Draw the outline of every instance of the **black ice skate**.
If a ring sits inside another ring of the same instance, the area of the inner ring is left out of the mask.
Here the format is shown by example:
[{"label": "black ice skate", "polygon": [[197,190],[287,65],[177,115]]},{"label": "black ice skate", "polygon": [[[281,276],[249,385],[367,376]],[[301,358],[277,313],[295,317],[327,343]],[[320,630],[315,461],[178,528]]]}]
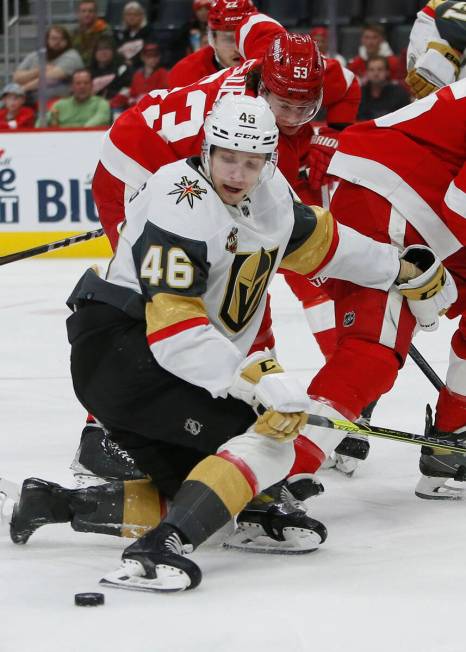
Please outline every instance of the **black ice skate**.
[{"label": "black ice skate", "polygon": [[255,552],[278,554],[304,554],[315,550],[327,539],[327,530],[322,523],[308,516],[305,507],[301,501],[323,492],[323,486],[307,474],[302,474],[276,484],[254,498],[237,517],[237,529],[224,543],[224,548]]},{"label": "black ice skate", "polygon": [[[334,468],[349,477],[352,477],[362,461],[368,457],[370,450],[370,444],[367,435],[361,433],[346,436],[327,459],[321,468]],[[362,410],[361,415],[355,422],[360,426],[365,427],[369,426],[373,411],[378,401],[374,401],[367,406]]]},{"label": "black ice skate", "polygon": [[10,525],[10,537],[15,544],[25,544],[34,532],[42,525],[69,522],[72,516],[69,505],[68,496],[69,491],[57,484],[36,478],[28,478],[23,483],[20,498],[14,507]]},{"label": "black ice skate", "polygon": [[153,592],[176,592],[195,588],[200,584],[202,577],[201,571],[195,563],[184,556],[185,550],[177,530],[172,526],[166,523],[162,523],[126,549],[123,554],[121,567],[116,571],[108,574],[100,580],[101,584],[117,588]]},{"label": "black ice skate", "polygon": [[74,475],[77,487],[95,486],[113,480],[137,480],[142,479],[146,476],[138,469],[134,460],[129,454],[109,438],[104,428],[94,424],[90,424],[85,427],[82,433],[80,444],[70,468]]},{"label": "black ice skate", "polygon": [[[415,488],[415,494],[420,498],[434,500],[456,500],[463,499],[465,494],[463,487],[453,486],[447,482],[450,481],[466,482],[466,456],[461,453],[451,452],[429,446],[422,446],[419,467],[422,475]],[[427,404],[426,414],[425,436],[449,440],[453,443],[466,444],[466,429],[454,433],[440,431],[434,426],[431,407]]]}]

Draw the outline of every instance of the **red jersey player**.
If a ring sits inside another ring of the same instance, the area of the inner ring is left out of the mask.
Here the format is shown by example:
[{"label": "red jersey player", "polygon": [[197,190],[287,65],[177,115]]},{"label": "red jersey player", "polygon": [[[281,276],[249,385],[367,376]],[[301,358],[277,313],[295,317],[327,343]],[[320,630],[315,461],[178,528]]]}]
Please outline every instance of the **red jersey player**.
[{"label": "red jersey player", "polygon": [[249,14],[257,13],[257,9],[251,0],[214,0],[209,10],[208,17],[208,45],[188,55],[176,63],[169,74],[168,87],[172,88],[186,86],[195,82],[206,76],[223,69],[239,65],[242,61],[235,39],[236,29]]},{"label": "red jersey player", "polygon": [[[331,210],[339,221],[382,242],[389,242],[401,248],[415,244],[428,244],[452,275],[442,279],[447,296],[443,304],[427,298],[417,304],[424,308],[416,314],[420,328],[433,329],[438,323],[437,313],[449,308],[447,317],[461,316],[458,329],[453,336],[446,386],[440,393],[437,405],[435,424],[429,426],[431,433],[455,439],[466,436],[466,114],[466,80],[461,80],[391,114],[349,128],[341,137],[339,147],[329,166],[329,172],[343,179],[332,199]],[[309,393],[314,399],[312,412],[335,418],[357,419],[364,407],[390,390],[406,357],[417,321],[410,311],[415,288],[407,293],[408,301],[336,280],[331,286],[334,297],[338,346],[334,354],[310,384]],[[420,466],[423,475],[416,489],[417,495],[424,498],[458,498],[458,490],[448,489],[445,478],[466,479],[466,458],[459,454],[424,448]],[[306,464],[293,471],[315,472],[342,436],[324,429],[313,428]]]}]

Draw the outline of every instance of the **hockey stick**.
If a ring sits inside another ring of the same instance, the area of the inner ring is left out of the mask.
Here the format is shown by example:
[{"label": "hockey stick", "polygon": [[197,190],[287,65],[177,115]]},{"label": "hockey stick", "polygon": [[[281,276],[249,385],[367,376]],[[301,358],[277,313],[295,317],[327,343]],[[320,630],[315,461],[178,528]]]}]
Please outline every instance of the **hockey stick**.
[{"label": "hockey stick", "polygon": [[456,444],[449,440],[433,438],[382,427],[360,425],[349,421],[332,419],[315,415],[308,415],[307,424],[346,432],[354,434],[360,434],[399,441],[419,445],[425,445],[440,448],[454,452],[466,453],[466,445]]},{"label": "hockey stick", "polygon": [[5,255],[0,257],[0,265],[4,265],[13,262],[45,253],[61,248],[100,237],[104,235],[104,230],[101,228],[96,230],[74,236],[71,236],[65,239],[42,245],[25,250]]},{"label": "hockey stick", "polygon": [[422,355],[412,343],[411,345],[408,354],[417,365],[424,374],[438,391],[442,390],[445,386],[444,382],[440,378],[429,364]]}]

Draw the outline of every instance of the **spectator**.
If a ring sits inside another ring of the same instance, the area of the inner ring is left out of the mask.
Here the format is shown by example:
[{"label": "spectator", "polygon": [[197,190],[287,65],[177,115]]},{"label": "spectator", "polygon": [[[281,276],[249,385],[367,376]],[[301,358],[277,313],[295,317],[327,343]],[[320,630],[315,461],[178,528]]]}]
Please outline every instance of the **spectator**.
[{"label": "spectator", "polygon": [[328,51],[329,43],[329,33],[328,28],[322,26],[318,26],[311,29],[310,34],[312,38],[317,44],[321,53],[326,57],[330,57],[339,61],[343,67],[346,65],[346,61],[344,57],[340,54],[336,53],[330,56]]},{"label": "spectator", "polygon": [[24,106],[25,98],[25,92],[19,84],[11,83],[5,86],[2,92],[1,98],[5,108],[0,109],[0,130],[20,129],[25,128],[34,127],[35,116],[32,108]]},{"label": "spectator", "polygon": [[94,127],[111,125],[111,111],[109,102],[103,98],[95,96],[92,89],[92,79],[90,71],[85,69],[76,71],[73,75],[72,80],[72,96],[57,101],[47,115],[47,123],[49,126],[68,127]]},{"label": "spectator", "polygon": [[382,56],[387,58],[389,69],[391,79],[399,79],[399,61],[393,52],[385,38],[385,34],[383,26],[378,24],[364,26],[361,37],[361,43],[358,56],[351,59],[347,66],[362,82],[366,81],[366,69],[368,58],[376,56]]},{"label": "spectator", "polygon": [[130,94],[130,99],[131,103],[136,103],[145,94],[154,89],[164,88],[168,88],[168,72],[166,68],[160,66],[161,57],[159,47],[156,43],[148,43],[144,45],[141,56],[143,67],[134,73],[131,85]]},{"label": "spectator", "polygon": [[362,87],[362,97],[358,114],[358,120],[365,120],[375,119],[400,108],[410,103],[410,97],[405,88],[400,85],[395,81],[390,80],[390,72],[388,62],[386,58],[381,56],[374,56],[369,59],[367,63],[367,81]]},{"label": "spectator", "polygon": [[97,41],[89,68],[92,78],[93,93],[108,100],[112,109],[113,118],[124,109],[128,107],[129,101],[130,88],[134,71],[131,65],[127,64],[121,55],[117,53],[113,39],[107,36],[103,36]]},{"label": "spectator", "polygon": [[93,0],[81,0],[79,3],[77,16],[78,22],[78,26],[73,33],[73,45],[80,54],[85,65],[89,65],[97,40],[103,35],[107,35],[112,36],[112,30],[105,20],[98,18],[96,2]]},{"label": "spectator", "polygon": [[131,1],[124,5],[122,16],[123,29],[115,30],[115,37],[119,53],[125,58],[128,63],[131,62],[134,68],[138,67],[143,64],[139,56],[145,42],[155,41],[155,36],[153,28],[147,22],[147,18],[145,10],[139,2],[135,1]]},{"label": "spectator", "polygon": [[[83,67],[83,62],[78,52],[72,48],[70,33],[64,28],[53,24],[46,32],[46,81],[45,96],[47,100],[67,96],[70,92],[70,80],[73,73]],[[36,101],[39,82],[39,52],[35,51],[28,54],[20,64],[13,75],[13,81],[21,85],[25,93],[29,92],[32,101]]]}]

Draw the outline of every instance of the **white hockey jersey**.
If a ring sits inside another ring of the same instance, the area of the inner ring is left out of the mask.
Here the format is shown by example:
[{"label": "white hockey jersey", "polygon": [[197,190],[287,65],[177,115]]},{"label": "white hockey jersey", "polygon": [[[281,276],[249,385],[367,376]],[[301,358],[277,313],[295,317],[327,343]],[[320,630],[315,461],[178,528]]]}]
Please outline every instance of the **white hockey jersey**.
[{"label": "white hockey jersey", "polygon": [[[462,57],[459,79],[466,78],[465,56],[466,50],[466,3],[449,0],[430,0],[419,12],[411,30],[409,44],[407,52],[407,67],[408,71],[414,68],[418,59],[425,53],[430,42],[437,42],[455,48]],[[450,83],[454,81],[453,77],[445,83]]]},{"label": "white hockey jersey", "polygon": [[152,176],[130,200],[126,207],[127,220],[122,228],[116,254],[109,266],[106,282],[100,280],[99,297],[89,292],[88,285],[82,296],[112,303],[110,296],[115,287],[125,288],[128,295],[137,294],[144,301],[148,343],[155,358],[162,367],[184,380],[207,389],[214,397],[226,395],[238,365],[247,355],[261,324],[269,284],[278,269],[290,270],[310,277],[321,274],[387,290],[398,275],[399,263],[396,248],[378,243],[344,226],[339,226],[328,211],[318,207],[308,207],[297,201],[283,175],[277,170],[272,180],[262,183],[239,206],[228,206],[223,203],[202,171],[199,159],[188,159],[165,166]]}]

